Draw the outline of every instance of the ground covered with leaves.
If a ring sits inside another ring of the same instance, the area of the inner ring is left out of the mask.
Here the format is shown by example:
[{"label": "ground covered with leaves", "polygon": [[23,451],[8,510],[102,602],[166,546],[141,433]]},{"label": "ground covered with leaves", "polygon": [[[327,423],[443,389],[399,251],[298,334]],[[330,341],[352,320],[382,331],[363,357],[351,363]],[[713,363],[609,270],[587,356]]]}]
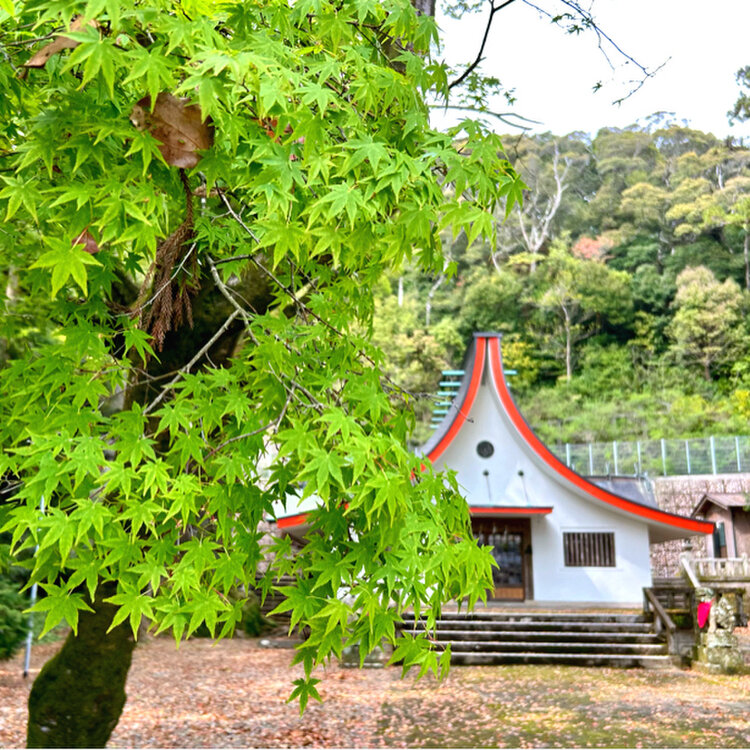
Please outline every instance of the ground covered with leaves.
[{"label": "ground covered with leaves", "polygon": [[[262,647],[256,639],[237,639],[214,644],[207,640],[192,640],[176,650],[170,639],[148,639],[137,648],[127,687],[128,701],[122,718],[109,743],[110,747],[561,747],[747,747],[750,743],[750,676],[712,676],[686,670],[645,671],[542,666],[456,667],[440,685],[430,678],[400,680],[399,668],[357,670],[331,665],[320,675],[323,704],[311,703],[302,718],[296,705],[286,703],[293,679],[301,676],[301,668],[289,668],[290,649]],[[23,746],[25,736],[26,700],[30,684],[22,679],[22,654],[0,665],[0,747]],[[45,644],[34,649],[31,679],[60,644]]]}]

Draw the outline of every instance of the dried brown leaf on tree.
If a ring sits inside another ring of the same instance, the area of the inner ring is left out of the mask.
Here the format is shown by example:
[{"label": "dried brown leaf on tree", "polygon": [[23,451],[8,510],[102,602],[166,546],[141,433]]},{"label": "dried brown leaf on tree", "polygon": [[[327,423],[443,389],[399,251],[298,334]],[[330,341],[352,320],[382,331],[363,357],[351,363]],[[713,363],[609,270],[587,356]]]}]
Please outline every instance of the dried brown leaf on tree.
[{"label": "dried brown leaf on tree", "polygon": [[131,121],[135,127],[141,130],[145,129],[160,142],[159,150],[167,163],[173,166],[189,169],[195,167],[201,159],[197,151],[209,149],[213,142],[213,126],[210,119],[204,119],[199,106],[162,91],[158,96],[152,111],[150,96],[144,97],[135,104],[130,116]]},{"label": "dried brown leaf on tree", "polygon": [[97,254],[101,249],[95,239],[89,231],[85,229],[73,240],[72,244],[75,246],[80,245],[84,251],[90,254]]},{"label": "dried brown leaf on tree", "polygon": [[[27,68],[40,68],[44,67],[49,59],[56,54],[66,49],[73,49],[81,43],[71,39],[63,35],[57,37],[51,42],[36,52],[23,66]],[[86,24],[98,29],[99,24],[94,20],[85,22],[83,16],[77,16],[72,21],[69,31],[80,31]]]}]

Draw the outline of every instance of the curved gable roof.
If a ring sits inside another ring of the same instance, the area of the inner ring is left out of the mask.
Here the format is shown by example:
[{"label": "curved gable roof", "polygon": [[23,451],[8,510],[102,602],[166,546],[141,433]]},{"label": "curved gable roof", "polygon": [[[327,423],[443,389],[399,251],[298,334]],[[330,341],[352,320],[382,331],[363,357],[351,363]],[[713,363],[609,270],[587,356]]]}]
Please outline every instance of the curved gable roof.
[{"label": "curved gable roof", "polygon": [[684,537],[693,534],[707,534],[713,532],[713,524],[666,512],[654,507],[636,502],[599,487],[565,465],[538,438],[519,411],[510,393],[504,376],[500,343],[501,333],[477,333],[464,365],[465,372],[464,379],[452,407],[431,438],[423,447],[422,452],[434,463],[455,439],[468,418],[488,363],[490,380],[506,418],[520,437],[524,449],[541,469],[556,482],[567,485],[579,495],[591,500],[603,503],[618,510],[638,517],[650,525],[658,540]]},{"label": "curved gable roof", "polygon": [[487,338],[479,338],[485,334],[475,334],[474,345],[470,347],[464,365],[464,376],[459,389],[447,414],[430,438],[421,449],[423,454],[433,463],[441,456],[458,434],[467,418],[478,392],[485,366],[487,346]]}]

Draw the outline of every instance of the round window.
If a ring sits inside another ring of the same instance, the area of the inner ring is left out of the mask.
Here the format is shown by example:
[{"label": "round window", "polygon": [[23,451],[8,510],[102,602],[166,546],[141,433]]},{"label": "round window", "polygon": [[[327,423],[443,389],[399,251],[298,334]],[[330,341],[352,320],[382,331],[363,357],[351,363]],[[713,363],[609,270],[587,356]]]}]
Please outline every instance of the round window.
[{"label": "round window", "polygon": [[476,450],[479,456],[483,458],[488,458],[492,456],[494,452],[494,446],[488,441],[481,441],[477,446]]}]

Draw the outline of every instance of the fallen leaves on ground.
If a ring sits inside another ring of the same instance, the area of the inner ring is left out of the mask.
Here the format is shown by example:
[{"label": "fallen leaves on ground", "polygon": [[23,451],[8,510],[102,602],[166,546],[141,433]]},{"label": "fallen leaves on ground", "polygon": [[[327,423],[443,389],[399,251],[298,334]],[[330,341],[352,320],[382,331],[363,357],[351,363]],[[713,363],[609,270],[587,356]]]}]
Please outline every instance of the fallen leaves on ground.
[{"label": "fallen leaves on ground", "polygon": [[[750,742],[750,676],[719,676],[675,669],[652,671],[543,666],[454,667],[446,681],[399,679],[400,668],[353,670],[333,664],[320,674],[323,704],[311,703],[301,718],[296,704],[286,704],[293,679],[302,675],[300,667],[289,667],[290,649],[262,647],[256,639],[237,639],[216,644],[195,638],[176,649],[171,639],[149,639],[137,647],[127,686],[128,702],[109,747],[589,747],[746,747]],[[0,746],[23,746],[25,736],[26,702],[31,679],[61,644],[47,644],[34,648],[30,681],[22,679],[23,655],[0,665]]]}]

